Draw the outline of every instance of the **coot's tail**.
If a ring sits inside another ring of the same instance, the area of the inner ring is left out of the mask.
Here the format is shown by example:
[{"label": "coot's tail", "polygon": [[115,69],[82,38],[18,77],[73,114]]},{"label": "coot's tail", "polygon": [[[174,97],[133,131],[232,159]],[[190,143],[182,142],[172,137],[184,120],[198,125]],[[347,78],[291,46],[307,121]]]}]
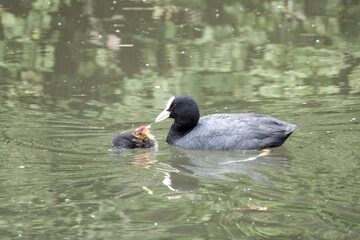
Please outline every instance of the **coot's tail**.
[{"label": "coot's tail", "polygon": [[275,138],[271,144],[264,148],[270,147],[268,148],[276,147],[280,147],[288,138],[296,129],[300,127],[300,126],[295,124],[291,124],[287,123],[287,125],[285,129],[286,132],[282,132],[284,133]]},{"label": "coot's tail", "polygon": [[290,136],[294,131],[300,127],[299,125],[295,124],[288,124],[287,128],[286,126],[286,131],[288,132],[288,136]]}]

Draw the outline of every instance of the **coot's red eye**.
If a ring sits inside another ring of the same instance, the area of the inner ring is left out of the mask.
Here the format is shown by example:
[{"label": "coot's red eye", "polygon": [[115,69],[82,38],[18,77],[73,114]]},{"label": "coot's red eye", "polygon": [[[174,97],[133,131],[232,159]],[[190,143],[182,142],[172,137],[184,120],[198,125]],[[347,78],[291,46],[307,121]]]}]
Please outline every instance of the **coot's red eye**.
[{"label": "coot's red eye", "polygon": [[173,104],[173,107],[176,107],[176,104]]}]

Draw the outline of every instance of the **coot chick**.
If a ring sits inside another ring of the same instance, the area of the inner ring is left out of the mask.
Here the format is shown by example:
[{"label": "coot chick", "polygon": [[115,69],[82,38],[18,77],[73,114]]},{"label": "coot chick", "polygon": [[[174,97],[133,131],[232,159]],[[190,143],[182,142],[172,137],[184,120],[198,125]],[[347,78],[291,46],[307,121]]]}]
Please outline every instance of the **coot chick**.
[{"label": "coot chick", "polygon": [[164,111],[159,114],[155,121],[158,122],[167,118],[171,118],[175,119],[167,136],[166,143],[188,149],[226,150],[256,150],[281,146],[286,140],[299,126],[294,124],[290,124],[273,117],[257,114],[250,113],[228,114],[214,114],[205,116],[200,118],[200,110],[198,105],[194,99],[188,96],[183,95],[170,98]]},{"label": "coot chick", "polygon": [[154,136],[150,134],[150,130],[151,126],[150,125],[148,126],[142,126],[136,129],[135,129],[133,133],[126,133],[114,136],[112,140],[112,144],[114,148],[115,147],[119,149],[123,148],[127,149],[144,148],[150,148],[155,146],[157,142],[154,138]]}]

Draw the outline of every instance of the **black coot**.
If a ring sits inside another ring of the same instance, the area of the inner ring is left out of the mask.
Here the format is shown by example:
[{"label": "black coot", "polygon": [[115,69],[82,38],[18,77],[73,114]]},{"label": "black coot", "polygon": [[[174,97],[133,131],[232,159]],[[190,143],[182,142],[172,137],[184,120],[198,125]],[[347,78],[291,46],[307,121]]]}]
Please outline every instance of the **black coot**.
[{"label": "black coot", "polygon": [[175,120],[171,127],[166,139],[167,143],[184,148],[191,149],[224,150],[255,150],[267,148],[278,147],[282,145],[291,134],[295,130],[300,126],[287,123],[273,117],[257,114],[248,113],[230,114],[214,114],[205,116],[200,118],[200,112],[198,104],[189,96],[182,95],[170,98],[164,111],[159,114],[155,121],[158,122],[168,118],[174,118]]},{"label": "black coot", "polygon": [[129,133],[119,134],[113,137],[112,142],[113,147],[115,147],[119,149],[123,148],[127,149],[144,148],[149,148],[154,147],[157,143],[155,139],[153,137],[149,132],[150,130],[150,126],[142,126],[136,129],[135,129],[133,133]]}]

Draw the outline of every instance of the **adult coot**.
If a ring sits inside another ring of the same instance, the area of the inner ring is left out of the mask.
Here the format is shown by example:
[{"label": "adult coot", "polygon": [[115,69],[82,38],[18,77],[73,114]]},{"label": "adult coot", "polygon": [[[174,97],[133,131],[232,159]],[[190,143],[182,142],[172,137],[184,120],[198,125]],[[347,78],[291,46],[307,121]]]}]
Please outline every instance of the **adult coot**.
[{"label": "adult coot", "polygon": [[200,112],[199,107],[195,100],[188,96],[182,95],[170,98],[164,111],[159,114],[155,121],[158,122],[170,117],[175,120],[171,127],[166,140],[167,143],[184,148],[191,149],[224,150],[254,150],[281,146],[294,130],[300,126],[294,124],[290,124],[273,117],[257,114],[250,113],[228,114],[214,114],[205,116],[200,118]]},{"label": "adult coot", "polygon": [[129,133],[119,134],[113,137],[112,141],[112,145],[120,150],[122,148],[130,149],[141,148],[149,148],[154,147],[157,143],[153,136],[153,135],[150,134],[150,130],[151,126],[147,126],[142,126],[136,129],[135,129],[133,133]]}]

